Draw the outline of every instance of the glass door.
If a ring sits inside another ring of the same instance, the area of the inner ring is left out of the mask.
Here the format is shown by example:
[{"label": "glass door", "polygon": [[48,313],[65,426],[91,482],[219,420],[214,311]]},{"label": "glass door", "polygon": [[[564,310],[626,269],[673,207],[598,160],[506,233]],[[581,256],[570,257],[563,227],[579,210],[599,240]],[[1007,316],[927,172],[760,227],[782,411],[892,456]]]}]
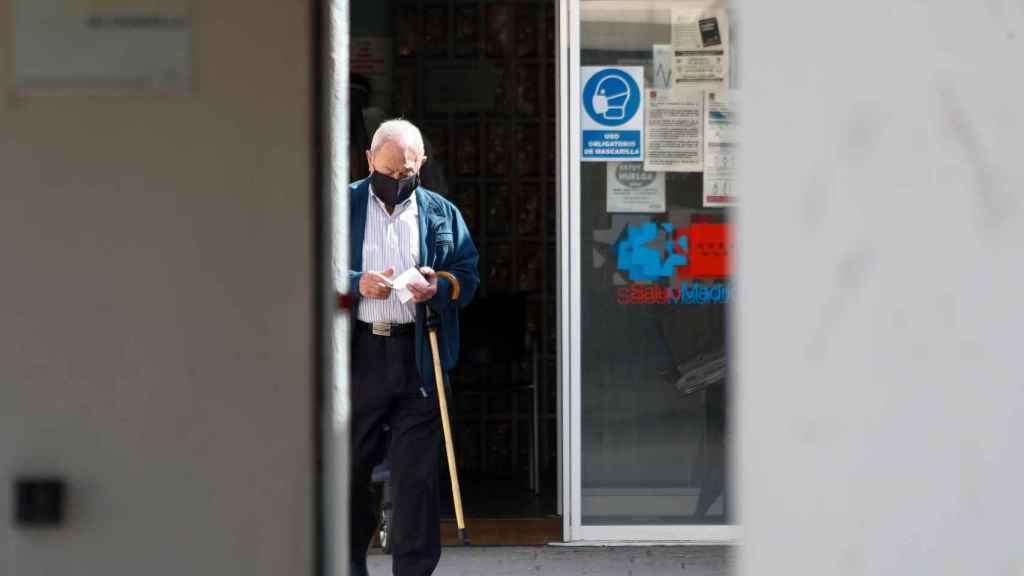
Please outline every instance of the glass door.
[{"label": "glass door", "polygon": [[730,206],[734,201],[731,170],[734,149],[734,59],[729,10],[722,1],[606,0],[570,0],[562,23],[568,40],[562,97],[567,120],[562,126],[570,147],[562,165],[568,179],[563,200],[564,317],[567,332],[565,428],[567,540],[634,540],[729,541],[736,537],[729,489],[728,364],[727,341],[728,307],[732,288],[729,276]]}]

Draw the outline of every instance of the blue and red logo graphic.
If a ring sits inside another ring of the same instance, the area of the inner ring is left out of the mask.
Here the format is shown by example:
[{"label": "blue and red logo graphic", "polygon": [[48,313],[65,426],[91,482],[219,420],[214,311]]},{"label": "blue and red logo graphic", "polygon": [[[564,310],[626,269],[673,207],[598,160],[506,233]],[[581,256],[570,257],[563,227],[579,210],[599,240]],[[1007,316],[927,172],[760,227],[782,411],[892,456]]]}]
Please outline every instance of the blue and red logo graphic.
[{"label": "blue and red logo graphic", "polygon": [[[726,303],[732,290],[720,281],[729,277],[729,254],[732,243],[726,223],[691,223],[689,227],[676,228],[670,223],[647,222],[638,226],[628,226],[625,237],[617,244],[617,266],[633,284],[629,287],[619,289],[617,299],[622,304],[692,303]],[[664,280],[671,284],[665,287]]]}]

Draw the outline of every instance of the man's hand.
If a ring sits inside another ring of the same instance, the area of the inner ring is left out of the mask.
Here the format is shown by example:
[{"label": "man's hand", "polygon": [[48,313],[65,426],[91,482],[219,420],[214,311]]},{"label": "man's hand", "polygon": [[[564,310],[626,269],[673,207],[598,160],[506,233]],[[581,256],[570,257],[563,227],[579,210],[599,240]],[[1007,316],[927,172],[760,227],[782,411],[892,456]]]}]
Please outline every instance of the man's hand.
[{"label": "man's hand", "polygon": [[420,267],[419,271],[429,283],[427,286],[420,286],[410,283],[407,289],[412,293],[414,302],[421,303],[431,299],[437,293],[437,288],[438,276],[432,268],[428,267]]},{"label": "man's hand", "polygon": [[391,282],[390,278],[395,274],[395,267],[390,267],[381,272],[366,271],[360,276],[359,285],[360,294],[364,297],[374,299],[387,299],[391,292]]}]

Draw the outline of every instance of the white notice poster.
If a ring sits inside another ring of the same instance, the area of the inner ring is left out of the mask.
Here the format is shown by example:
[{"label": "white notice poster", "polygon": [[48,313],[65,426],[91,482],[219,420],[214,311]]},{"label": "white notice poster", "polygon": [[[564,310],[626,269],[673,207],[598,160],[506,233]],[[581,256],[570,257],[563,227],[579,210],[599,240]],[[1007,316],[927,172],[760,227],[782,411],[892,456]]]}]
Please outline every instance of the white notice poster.
[{"label": "white notice poster", "polygon": [[642,162],[608,162],[607,167],[607,213],[662,213],[666,211],[665,173],[644,171]]},{"label": "white notice poster", "polygon": [[652,67],[653,87],[663,89],[672,87],[672,74],[674,58],[674,52],[671,45],[661,44],[652,45]]},{"label": "white notice poster", "polygon": [[675,89],[647,89],[647,108],[644,149],[645,153],[644,167],[645,171],[698,172],[703,169],[703,150],[702,133],[704,124],[703,113],[703,93],[698,90],[679,88]]},{"label": "white notice poster", "polygon": [[676,86],[707,87],[724,88],[728,78],[729,54],[728,21],[727,13],[722,9],[707,11],[692,7],[681,7],[672,9],[672,45],[674,52],[673,80]]},{"label": "white notice poster", "polygon": [[14,61],[16,90],[25,92],[72,93],[186,93],[191,90],[192,78],[191,22],[190,0],[14,0],[15,57]]},{"label": "white notice poster", "polygon": [[704,111],[705,125],[704,168],[703,183],[704,207],[734,206],[738,201],[735,188],[736,162],[737,145],[736,132],[737,124],[735,114],[736,92],[706,92],[705,96]]}]

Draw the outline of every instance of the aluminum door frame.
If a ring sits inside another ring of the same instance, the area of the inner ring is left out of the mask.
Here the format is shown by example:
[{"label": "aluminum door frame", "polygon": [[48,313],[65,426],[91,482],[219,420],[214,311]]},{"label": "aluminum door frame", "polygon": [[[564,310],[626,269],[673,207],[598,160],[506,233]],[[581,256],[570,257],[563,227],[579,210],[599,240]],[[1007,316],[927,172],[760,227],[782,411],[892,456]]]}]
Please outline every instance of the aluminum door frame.
[{"label": "aluminum door frame", "polygon": [[581,415],[582,378],[581,363],[581,261],[579,251],[582,244],[580,176],[581,141],[581,108],[577,96],[580,92],[580,40],[581,0],[557,0],[558,36],[557,70],[558,92],[557,120],[558,128],[559,238],[559,396],[560,418],[559,459],[560,463],[559,504],[563,519],[563,538],[566,543],[583,545],[649,542],[654,543],[716,544],[739,542],[742,535],[742,527],[734,525],[584,525],[582,521],[582,468]]}]

